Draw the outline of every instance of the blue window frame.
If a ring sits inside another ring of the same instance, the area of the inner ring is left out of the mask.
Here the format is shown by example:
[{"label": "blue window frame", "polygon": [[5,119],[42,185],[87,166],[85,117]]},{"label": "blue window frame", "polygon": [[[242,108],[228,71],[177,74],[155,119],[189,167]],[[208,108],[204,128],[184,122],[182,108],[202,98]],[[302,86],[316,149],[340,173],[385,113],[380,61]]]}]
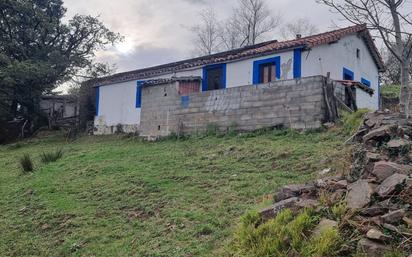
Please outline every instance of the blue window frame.
[{"label": "blue window frame", "polygon": [[354,80],[354,72],[347,68],[343,68],[343,78],[341,79],[346,80]]},{"label": "blue window frame", "polygon": [[136,92],[136,98],[135,107],[137,108],[141,108],[142,98],[142,86],[144,82],[145,81],[137,81]]},{"label": "blue window frame", "polygon": [[[213,65],[210,65],[203,67],[202,90],[203,91],[213,90],[218,89],[225,89],[226,87],[226,64],[217,64]],[[215,81],[215,85],[212,85],[212,81],[217,78],[218,80],[219,81]]]},{"label": "blue window frame", "polygon": [[361,83],[369,87],[371,87],[371,82],[368,80],[364,78],[361,78]]},{"label": "blue window frame", "polygon": [[253,66],[253,84],[260,84],[261,82],[260,75],[261,73],[261,69],[264,65],[273,64],[275,65],[275,75],[277,79],[280,79],[281,71],[280,62],[281,60],[279,55],[278,57],[270,58],[267,59],[254,61]]},{"label": "blue window frame", "polygon": [[99,116],[99,109],[100,93],[100,88],[99,86],[95,88],[95,104],[96,112],[96,116]]},{"label": "blue window frame", "polygon": [[296,79],[301,78],[302,64],[302,49],[300,48],[294,50],[294,55],[293,70],[294,78]]}]

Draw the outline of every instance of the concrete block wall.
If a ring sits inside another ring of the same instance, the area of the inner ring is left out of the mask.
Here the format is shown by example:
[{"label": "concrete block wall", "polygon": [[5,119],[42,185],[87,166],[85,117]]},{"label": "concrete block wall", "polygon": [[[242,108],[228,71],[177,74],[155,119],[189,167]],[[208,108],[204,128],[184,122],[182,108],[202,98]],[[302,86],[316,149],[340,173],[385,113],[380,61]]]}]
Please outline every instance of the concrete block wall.
[{"label": "concrete block wall", "polygon": [[319,128],[325,120],[326,109],[323,87],[332,85],[325,84],[326,77],[321,76],[316,76],[293,80],[287,80],[253,86],[245,86],[190,94],[183,98],[177,92],[177,83],[143,88],[142,95],[142,108],[140,130],[141,136],[166,136],[172,133],[180,133],[187,134],[205,131],[209,124],[216,124],[222,132],[231,127],[244,131],[249,131],[267,127],[281,126],[298,129],[306,129]]}]

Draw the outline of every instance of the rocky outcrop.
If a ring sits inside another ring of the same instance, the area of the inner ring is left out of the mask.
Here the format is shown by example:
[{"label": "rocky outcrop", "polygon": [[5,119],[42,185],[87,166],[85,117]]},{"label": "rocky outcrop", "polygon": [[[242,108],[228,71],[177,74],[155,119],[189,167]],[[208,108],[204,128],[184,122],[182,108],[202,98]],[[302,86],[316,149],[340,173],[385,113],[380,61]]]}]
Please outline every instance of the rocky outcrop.
[{"label": "rocky outcrop", "polygon": [[[292,185],[281,188],[274,195],[274,205],[261,213],[265,220],[272,218],[282,209],[289,208],[295,212],[306,207],[323,210],[346,202],[346,218],[341,220],[322,219],[320,223],[314,232],[318,234],[322,227],[346,227],[361,233],[349,241],[356,242],[348,252],[353,253],[357,252],[369,256],[383,256],[392,249],[397,248],[408,254],[412,254],[412,201],[412,150],[410,154],[412,142],[412,120],[406,120],[395,114],[383,112],[367,113],[363,125],[353,137],[353,141],[356,145],[353,154],[352,166],[347,175],[322,178],[303,185]],[[329,173],[320,172],[319,174],[328,175]],[[350,232],[350,236],[357,234]]]}]

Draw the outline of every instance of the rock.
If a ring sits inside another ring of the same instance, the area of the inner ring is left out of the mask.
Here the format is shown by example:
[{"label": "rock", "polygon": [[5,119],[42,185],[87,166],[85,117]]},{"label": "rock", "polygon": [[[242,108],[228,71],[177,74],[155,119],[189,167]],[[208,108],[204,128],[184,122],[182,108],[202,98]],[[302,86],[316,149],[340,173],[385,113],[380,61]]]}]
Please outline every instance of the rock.
[{"label": "rock", "polygon": [[396,149],[409,147],[411,144],[411,142],[405,139],[392,139],[387,143],[387,147],[391,149]]},{"label": "rock", "polygon": [[47,224],[43,224],[41,227],[42,230],[46,230],[50,228],[51,227]]},{"label": "rock", "polygon": [[399,232],[398,228],[396,226],[386,223],[384,224],[383,225],[384,228],[389,230],[393,232]]},{"label": "rock", "polygon": [[293,197],[288,199],[287,199],[276,203],[271,207],[265,209],[260,212],[262,217],[265,219],[274,217],[282,210],[287,208],[288,209],[295,213],[304,208],[315,208],[319,206],[321,204],[316,200],[303,198]]},{"label": "rock", "polygon": [[402,184],[408,177],[405,175],[396,173],[387,178],[377,187],[376,191],[379,196],[384,197],[388,196],[389,195],[393,192],[394,192],[397,187],[398,186]]},{"label": "rock", "polygon": [[364,207],[370,203],[371,197],[374,191],[372,185],[366,180],[361,179],[352,184],[348,185],[349,191],[347,197],[347,204],[348,208],[353,209],[359,209]]},{"label": "rock", "polygon": [[270,219],[275,217],[275,214],[273,206],[269,206],[271,207],[268,207],[260,211],[259,214],[263,221],[266,221]]},{"label": "rock", "polygon": [[368,208],[363,209],[361,213],[364,216],[375,217],[373,216],[381,215],[385,214],[387,212],[387,208],[384,208],[380,206],[376,205],[375,205]]},{"label": "rock", "polygon": [[378,139],[387,135],[393,129],[397,127],[396,125],[386,125],[375,129],[370,131],[370,132],[363,136],[363,142],[366,142],[372,140]]},{"label": "rock", "polygon": [[371,240],[363,238],[358,243],[358,252],[366,254],[367,257],[377,257],[384,256],[384,255],[390,248],[380,243],[375,242]]},{"label": "rock", "polygon": [[298,197],[294,197],[280,201],[276,203],[272,206],[264,209],[259,212],[259,213],[263,220],[267,220],[276,217],[277,213],[286,208],[292,208],[296,207],[296,203],[300,200],[299,199]]},{"label": "rock", "polygon": [[317,200],[309,199],[299,199],[298,203],[297,201],[295,205],[296,206],[300,208],[315,208],[319,206],[320,204]]},{"label": "rock", "polygon": [[385,242],[392,239],[391,237],[384,234],[380,231],[376,229],[370,229],[367,233],[366,235],[368,239],[376,240],[380,241]]},{"label": "rock", "polygon": [[321,232],[325,231],[325,230],[333,228],[337,228],[338,227],[338,223],[336,221],[324,218],[323,218],[315,228],[313,231],[313,235],[315,235],[316,236],[321,234]]},{"label": "rock", "polygon": [[368,152],[367,151],[366,156],[368,160],[373,162],[381,160],[380,159],[380,155],[376,153]]},{"label": "rock", "polygon": [[394,224],[398,224],[403,218],[406,214],[405,210],[401,209],[395,211],[393,211],[386,214],[382,216],[381,217],[385,223]]},{"label": "rock", "polygon": [[409,226],[407,227],[412,227],[412,219],[411,219],[407,217],[403,217],[403,219],[402,220]]},{"label": "rock", "polygon": [[299,196],[303,194],[312,194],[316,192],[316,189],[314,185],[305,184],[303,185],[289,185],[282,188],[274,195],[274,202],[277,202],[282,201],[286,199]]},{"label": "rock", "polygon": [[384,180],[395,173],[405,174],[409,174],[410,172],[410,167],[406,165],[401,165],[396,163],[384,161],[379,161],[374,164],[374,168],[373,169],[372,174],[380,180],[378,181],[382,181]]},{"label": "rock", "polygon": [[331,168],[326,168],[328,169],[325,169],[319,172],[319,175],[322,176],[323,176],[333,171],[332,170]]}]

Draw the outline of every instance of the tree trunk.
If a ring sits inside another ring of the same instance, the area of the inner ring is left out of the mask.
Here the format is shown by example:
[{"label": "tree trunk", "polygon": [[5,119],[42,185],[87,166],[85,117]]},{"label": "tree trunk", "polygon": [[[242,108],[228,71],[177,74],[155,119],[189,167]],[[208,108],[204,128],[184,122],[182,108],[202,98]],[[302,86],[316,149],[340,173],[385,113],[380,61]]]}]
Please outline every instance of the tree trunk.
[{"label": "tree trunk", "polygon": [[412,85],[410,80],[409,67],[410,66],[408,61],[407,61],[400,63],[401,69],[401,82],[400,103],[400,110],[407,118],[412,117]]}]

